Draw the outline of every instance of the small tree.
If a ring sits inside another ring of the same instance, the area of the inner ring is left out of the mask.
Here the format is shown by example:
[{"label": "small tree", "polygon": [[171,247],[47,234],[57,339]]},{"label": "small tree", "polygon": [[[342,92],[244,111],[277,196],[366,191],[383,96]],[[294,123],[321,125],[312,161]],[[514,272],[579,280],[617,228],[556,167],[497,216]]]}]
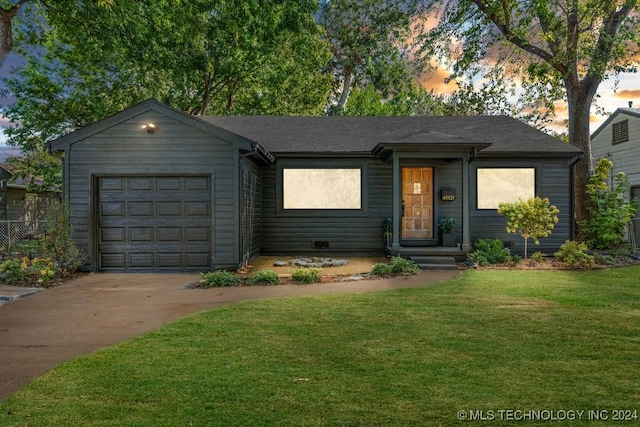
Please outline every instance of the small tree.
[{"label": "small tree", "polygon": [[72,227],[70,221],[71,212],[67,203],[58,203],[52,207],[49,215],[45,237],[45,254],[54,261],[61,275],[64,277],[76,271],[78,267],[82,264],[82,256],[80,252],[74,244],[71,237],[72,231]]},{"label": "small tree", "polygon": [[600,159],[587,185],[586,192],[588,196],[587,207],[589,218],[580,224],[587,244],[594,249],[612,249],[622,244],[626,225],[632,220],[637,208],[634,202],[627,201],[630,187],[628,176],[621,172],[614,177],[615,185],[613,189],[608,185],[614,163],[606,159]]},{"label": "small tree", "polygon": [[556,207],[550,204],[548,198],[535,197],[525,202],[520,199],[514,203],[500,203],[497,212],[506,218],[507,222],[506,229],[508,233],[519,233],[524,239],[524,257],[527,258],[527,246],[529,238],[533,239],[535,245],[539,244],[538,238],[550,236],[549,235],[558,221],[557,215],[559,211]]}]

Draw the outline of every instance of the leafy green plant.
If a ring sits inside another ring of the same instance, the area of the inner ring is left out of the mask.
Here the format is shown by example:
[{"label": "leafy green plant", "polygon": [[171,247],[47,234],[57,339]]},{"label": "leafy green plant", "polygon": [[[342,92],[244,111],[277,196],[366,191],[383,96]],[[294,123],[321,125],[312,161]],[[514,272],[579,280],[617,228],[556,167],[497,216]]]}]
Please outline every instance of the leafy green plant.
[{"label": "leafy green plant", "polygon": [[22,268],[22,262],[17,259],[10,259],[0,264],[0,274],[4,276],[4,279],[6,283],[10,284],[23,281],[25,278],[27,273],[26,268]]},{"label": "leafy green plant", "polygon": [[374,264],[369,273],[375,276],[384,277],[392,276],[394,274],[392,268],[391,264],[387,263],[378,263]]},{"label": "leafy green plant", "polygon": [[438,227],[441,232],[445,234],[449,234],[454,233],[458,226],[457,220],[455,218],[451,217],[442,217],[438,222]]},{"label": "leafy green plant", "polygon": [[497,212],[506,218],[507,222],[506,229],[508,233],[518,233],[524,238],[524,258],[527,258],[527,244],[529,238],[533,239],[535,245],[539,244],[538,238],[550,236],[549,235],[558,221],[557,215],[559,211],[555,206],[551,205],[548,198],[535,197],[526,201],[520,199],[513,203],[500,203]]},{"label": "leafy green plant", "polygon": [[291,273],[291,277],[294,282],[298,283],[309,284],[319,282],[321,279],[321,269],[313,267],[315,268],[300,268],[296,269]]},{"label": "leafy green plant", "polygon": [[467,255],[467,259],[478,264],[478,265],[497,264],[508,263],[511,259],[510,250],[504,246],[503,242],[498,239],[479,239],[474,246],[474,250]]},{"label": "leafy green plant", "polygon": [[82,257],[80,252],[74,244],[71,237],[72,233],[72,228],[70,220],[71,212],[67,203],[59,203],[52,207],[47,223],[47,230],[45,234],[45,257],[51,258],[59,270],[60,273],[63,277],[71,273],[75,272],[82,263]]},{"label": "leafy green plant", "polygon": [[385,243],[388,247],[390,245],[393,234],[393,222],[392,218],[389,217],[384,219],[383,223],[383,227],[384,231],[383,236],[385,239]]},{"label": "leafy green plant", "polygon": [[397,256],[392,258],[390,263],[393,274],[399,274],[416,275],[420,269],[414,261]]},{"label": "leafy green plant", "polygon": [[253,276],[248,279],[248,283],[251,285],[275,285],[279,283],[279,279],[278,274],[271,270],[260,270]]},{"label": "leafy green plant", "polygon": [[554,255],[559,260],[573,267],[591,267],[594,263],[594,257],[586,252],[588,248],[584,242],[566,241]]},{"label": "leafy green plant", "polygon": [[50,258],[40,258],[36,257],[32,258],[25,256],[21,260],[16,258],[3,262],[0,266],[0,272],[4,277],[6,283],[29,285],[34,285],[45,286],[49,284],[59,275],[59,271]]},{"label": "leafy green plant", "polygon": [[223,270],[219,270],[200,274],[202,275],[201,286],[206,288],[213,287],[231,287],[236,285],[238,281],[237,276],[232,272]]},{"label": "leafy green plant", "polygon": [[540,263],[544,261],[545,254],[544,254],[541,252],[537,251],[532,254],[531,257],[532,260],[538,263]]},{"label": "leafy green plant", "polygon": [[613,166],[612,162],[606,159],[600,159],[587,185],[586,192],[588,196],[587,203],[588,219],[580,223],[581,233],[586,239],[588,246],[592,248],[606,250],[615,248],[622,245],[626,226],[631,221],[638,207],[633,203],[626,200],[626,196],[629,192],[630,186],[628,177],[623,173],[618,173],[615,178],[615,188],[610,188],[608,184]]},{"label": "leafy green plant", "polygon": [[385,277],[391,276],[399,274],[413,275],[418,274],[419,268],[414,261],[397,256],[399,257],[392,257],[389,263],[375,263],[370,272],[371,274],[376,276]]}]

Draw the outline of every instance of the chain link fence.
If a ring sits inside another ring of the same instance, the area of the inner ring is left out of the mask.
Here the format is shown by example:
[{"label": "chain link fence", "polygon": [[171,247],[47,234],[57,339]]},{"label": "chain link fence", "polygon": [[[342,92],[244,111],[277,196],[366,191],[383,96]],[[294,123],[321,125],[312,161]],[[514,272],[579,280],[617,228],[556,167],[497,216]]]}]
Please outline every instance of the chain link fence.
[{"label": "chain link fence", "polygon": [[25,221],[21,220],[2,220],[0,223],[0,247],[7,253],[11,252],[11,247],[18,242],[29,239],[36,239],[45,233],[47,224],[46,221],[40,220]]}]

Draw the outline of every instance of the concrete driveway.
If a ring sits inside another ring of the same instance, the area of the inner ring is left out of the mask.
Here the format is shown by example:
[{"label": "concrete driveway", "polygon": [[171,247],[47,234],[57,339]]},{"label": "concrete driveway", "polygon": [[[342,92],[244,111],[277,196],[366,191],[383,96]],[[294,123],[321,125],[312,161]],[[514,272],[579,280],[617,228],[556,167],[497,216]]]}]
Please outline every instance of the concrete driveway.
[{"label": "concrete driveway", "polygon": [[90,352],[128,339],[161,326],[189,314],[244,300],[337,293],[355,293],[423,286],[429,284],[458,277],[459,271],[422,271],[416,276],[386,279],[306,285],[290,285],[204,289],[194,289],[193,285],[201,278],[195,274],[112,274],[100,273],[88,275],[58,287],[41,291],[0,306],[0,401],[58,364]]}]

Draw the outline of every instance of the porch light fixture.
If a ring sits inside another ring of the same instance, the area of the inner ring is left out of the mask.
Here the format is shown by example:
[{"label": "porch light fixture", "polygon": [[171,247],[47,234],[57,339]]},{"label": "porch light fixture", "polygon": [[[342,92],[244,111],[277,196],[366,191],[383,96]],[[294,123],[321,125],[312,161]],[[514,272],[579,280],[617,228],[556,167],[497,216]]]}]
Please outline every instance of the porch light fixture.
[{"label": "porch light fixture", "polygon": [[153,123],[146,123],[141,127],[147,131],[147,133],[152,134],[157,130],[157,126]]}]

